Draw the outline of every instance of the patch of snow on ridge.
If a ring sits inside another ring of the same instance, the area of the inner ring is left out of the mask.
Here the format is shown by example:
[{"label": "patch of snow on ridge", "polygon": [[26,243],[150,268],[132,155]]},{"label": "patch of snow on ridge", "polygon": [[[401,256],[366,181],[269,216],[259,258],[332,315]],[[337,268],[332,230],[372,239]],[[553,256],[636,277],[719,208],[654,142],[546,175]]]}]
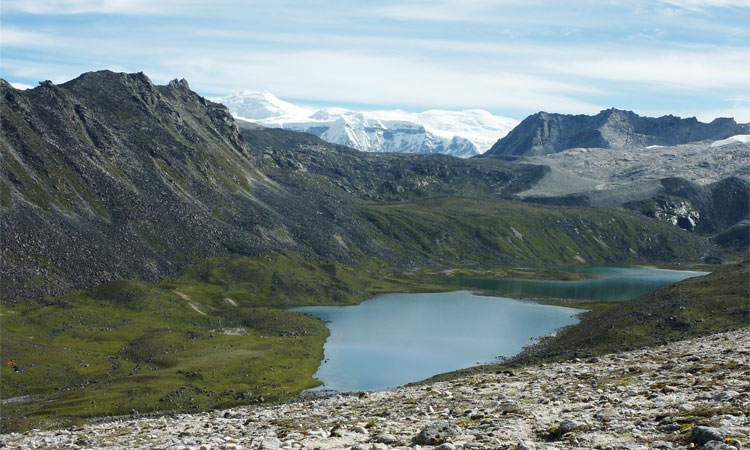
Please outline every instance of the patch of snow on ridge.
[{"label": "patch of snow on ridge", "polygon": [[499,139],[503,137],[520,122],[514,119],[494,115],[486,111],[477,109],[461,111],[431,110],[419,113],[412,113],[401,110],[385,110],[360,112],[339,108],[314,109],[301,107],[281,100],[269,92],[261,91],[244,91],[237,94],[212,100],[225,104],[235,117],[265,126],[314,133],[328,142],[347,145],[364,151],[414,153],[440,153],[463,157],[469,157],[486,151]]},{"label": "patch of snow on ridge", "polygon": [[726,139],[715,141],[711,144],[711,147],[717,147],[734,143],[743,143],[747,144],[750,143],[750,135],[736,135]]},{"label": "patch of snow on ridge", "polygon": [[21,90],[33,89],[35,87],[33,86],[25,83],[15,82],[10,82],[11,86],[12,86],[16,89]]}]

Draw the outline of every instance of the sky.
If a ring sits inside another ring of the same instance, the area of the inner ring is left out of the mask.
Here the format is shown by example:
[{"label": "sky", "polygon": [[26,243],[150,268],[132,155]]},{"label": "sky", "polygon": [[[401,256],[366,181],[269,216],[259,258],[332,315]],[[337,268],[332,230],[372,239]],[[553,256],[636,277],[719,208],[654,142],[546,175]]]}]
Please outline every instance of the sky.
[{"label": "sky", "polygon": [[399,108],[410,112],[431,109],[485,109],[496,114],[519,119],[538,111],[592,114],[610,106],[650,116],[669,114],[709,121],[716,117],[735,117],[738,121],[750,122],[750,0],[572,0],[568,1],[504,0],[289,1],[105,0],[1,0],[0,5],[0,76],[18,86],[35,86],[41,79],[61,83],[88,71],[104,69],[146,73],[156,85],[176,78],[186,78],[194,91],[207,97],[224,96],[244,90],[266,90],[285,100],[308,106],[337,106],[363,110]]}]

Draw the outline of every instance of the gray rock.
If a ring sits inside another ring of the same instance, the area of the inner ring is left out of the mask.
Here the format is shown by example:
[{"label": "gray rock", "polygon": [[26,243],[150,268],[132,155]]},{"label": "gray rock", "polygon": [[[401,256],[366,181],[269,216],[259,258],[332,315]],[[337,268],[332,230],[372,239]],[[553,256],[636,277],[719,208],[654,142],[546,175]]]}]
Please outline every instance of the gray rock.
[{"label": "gray rock", "polygon": [[366,434],[368,433],[366,429],[364,427],[360,426],[356,426],[354,429],[355,432],[358,433],[362,434]]},{"label": "gray rock", "polygon": [[701,448],[703,450],[736,450],[736,447],[732,446],[716,440],[711,440],[704,444]]},{"label": "gray rock", "polygon": [[562,436],[566,434],[575,430],[578,426],[578,424],[577,424],[571,420],[564,420],[558,425],[557,434],[558,436]]},{"label": "gray rock", "polygon": [[726,429],[701,426],[696,426],[691,431],[690,442],[700,445],[706,444],[710,441],[716,441],[723,442],[729,433]]},{"label": "gray rock", "polygon": [[389,444],[393,444],[397,442],[398,440],[396,436],[392,434],[386,433],[382,434],[380,434],[376,436],[375,440],[380,443]]},{"label": "gray rock", "polygon": [[678,431],[681,429],[681,425],[678,423],[666,423],[661,425],[660,426],[659,424],[658,429],[665,432],[673,432]]},{"label": "gray rock", "polygon": [[444,443],[437,446],[435,450],[455,450],[456,447],[453,444],[449,443]]},{"label": "gray rock", "polygon": [[739,395],[739,393],[738,392],[729,390],[730,391],[723,391],[717,392],[712,395],[711,394],[711,399],[715,401],[726,401],[735,397]]},{"label": "gray rock", "polygon": [[730,439],[728,443],[729,445],[733,446],[739,450],[741,450],[743,447],[742,443],[736,439]]},{"label": "gray rock", "polygon": [[350,448],[350,450],[368,450],[368,449],[364,447],[359,445],[355,445]]},{"label": "gray rock", "polygon": [[438,422],[427,426],[415,437],[415,443],[422,445],[439,445],[445,442],[451,438],[457,435],[460,431],[459,427],[449,422]]},{"label": "gray rock", "polygon": [[531,443],[523,440],[518,442],[517,446],[517,450],[535,450],[535,446]]},{"label": "gray rock", "polygon": [[652,449],[661,450],[669,450],[673,449],[673,445],[669,442],[663,441],[659,440],[661,441],[655,441],[651,444],[650,448]]},{"label": "gray rock", "polygon": [[275,450],[279,449],[281,445],[281,441],[278,438],[272,437],[268,438],[266,438],[261,441],[260,445],[260,449],[263,450]]},{"label": "gray rock", "polygon": [[501,403],[500,403],[497,408],[498,411],[504,414],[508,413],[512,413],[520,411],[520,406],[517,402],[513,401],[505,401]]},{"label": "gray rock", "polygon": [[605,408],[600,410],[596,413],[594,417],[598,420],[603,422],[607,422],[611,420],[616,415],[616,411],[614,409],[610,408]]}]

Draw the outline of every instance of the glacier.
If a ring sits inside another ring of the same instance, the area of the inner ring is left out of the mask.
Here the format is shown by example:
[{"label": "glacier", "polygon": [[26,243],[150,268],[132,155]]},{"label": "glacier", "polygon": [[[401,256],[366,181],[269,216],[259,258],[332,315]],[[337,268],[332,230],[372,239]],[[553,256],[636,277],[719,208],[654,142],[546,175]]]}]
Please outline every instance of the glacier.
[{"label": "glacier", "polygon": [[318,109],[302,107],[282,100],[268,91],[243,91],[233,95],[211,99],[225,105],[236,118],[265,126],[311,133],[328,142],[349,146],[362,151],[410,153],[440,153],[465,158],[483,153],[519,123],[516,119],[494,115],[485,110],[475,109],[460,111],[432,110],[416,113],[399,110],[355,111],[342,108],[330,108]]}]

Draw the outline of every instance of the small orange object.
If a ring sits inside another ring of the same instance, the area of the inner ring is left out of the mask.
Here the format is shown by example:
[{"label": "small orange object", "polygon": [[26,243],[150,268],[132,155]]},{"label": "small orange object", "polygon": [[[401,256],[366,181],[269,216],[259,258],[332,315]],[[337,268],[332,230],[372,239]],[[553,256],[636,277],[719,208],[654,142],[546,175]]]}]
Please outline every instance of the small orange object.
[{"label": "small orange object", "polygon": [[14,361],[10,360],[11,361],[8,361],[7,365],[10,366],[11,366],[15,365]]}]

